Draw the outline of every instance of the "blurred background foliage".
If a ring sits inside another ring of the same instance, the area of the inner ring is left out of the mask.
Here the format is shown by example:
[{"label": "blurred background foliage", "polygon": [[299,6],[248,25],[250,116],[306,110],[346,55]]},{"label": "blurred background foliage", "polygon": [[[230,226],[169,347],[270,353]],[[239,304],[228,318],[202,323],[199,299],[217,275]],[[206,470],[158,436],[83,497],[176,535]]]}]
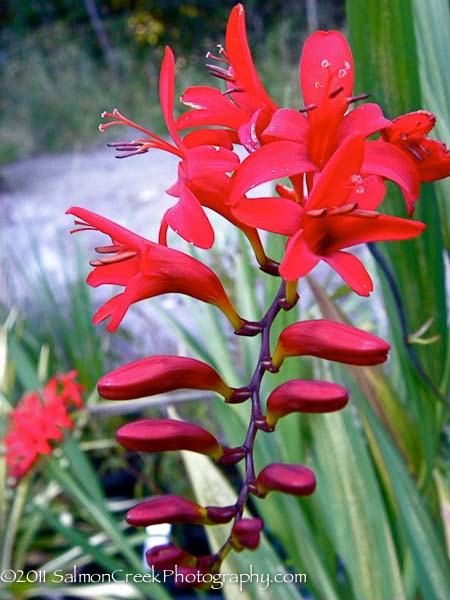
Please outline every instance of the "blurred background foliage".
[{"label": "blurred background foliage", "polygon": [[[275,460],[307,464],[317,473],[318,489],[312,497],[300,500],[276,493],[250,507],[266,521],[266,536],[258,552],[234,555],[224,571],[247,572],[251,562],[259,572],[307,572],[307,585],[269,588],[281,600],[449,600],[450,495],[450,429],[448,413],[450,370],[448,315],[449,183],[425,184],[417,215],[427,223],[427,233],[416,241],[379,245],[377,255],[365,254],[371,273],[379,272],[373,297],[362,300],[322,270],[301,284],[301,300],[295,312],[279,315],[273,336],[296,318],[328,318],[349,322],[387,338],[393,346],[386,368],[347,368],[307,359],[286,361],[281,373],[265,377],[265,393],[288,378],[328,378],[345,384],[351,391],[351,404],[342,414],[289,416],[270,436],[261,433],[256,458],[259,467]],[[150,313],[136,306],[131,309],[138,324],[111,337],[89,323],[100,293],[84,286],[88,259],[61,246],[61,278],[45,273],[37,236],[24,257],[10,248],[0,307],[0,410],[5,418],[25,390],[36,389],[57,372],[76,368],[86,389],[86,409],[77,414],[75,431],[48,461],[44,461],[16,488],[10,488],[0,460],[0,568],[71,569],[75,562],[85,572],[142,571],[141,550],[146,534],[124,524],[124,512],[138,499],[157,493],[179,493],[209,504],[231,502],[239,473],[219,470],[201,457],[168,453],[143,458],[119,448],[114,439],[115,428],[137,416],[167,416],[167,398],[154,398],[135,403],[100,403],[95,390],[96,380],[109,368],[149,353],[149,340],[135,331],[150,330],[156,347],[164,343],[168,353],[189,354],[213,364],[232,385],[246,383],[255,363],[259,341],[228,336],[217,310],[187,300],[183,303],[149,301]],[[179,88],[208,80],[203,67],[205,52],[223,41],[227,15],[234,2],[56,1],[11,1],[1,4],[0,62],[2,94],[0,98],[0,161],[6,162],[45,151],[58,151],[94,145],[99,112],[117,105],[131,117],[164,132],[158,101],[158,74],[164,43],[175,47]],[[348,34],[354,54],[357,78],[356,93],[369,92],[390,117],[422,107],[438,114],[438,136],[450,144],[450,84],[448,64],[450,53],[450,19],[447,0],[400,0],[273,2],[246,2],[249,39],[262,80],[280,105],[301,106],[298,89],[298,58],[310,27],[339,28]],[[263,277],[252,263],[246,243],[223,227],[208,259],[227,284],[243,315],[257,320],[279,286],[275,278]],[[180,416],[204,426],[231,445],[241,443],[248,416],[246,406],[228,406],[218,399],[194,394],[171,395]],[[56,597],[141,598],[196,597],[170,589],[114,586],[88,589],[51,584],[0,588],[0,598]],[[178,527],[177,538],[197,551],[208,543],[203,531]],[[224,540],[220,527],[207,530],[212,548]],[[250,585],[241,596],[245,600],[269,597]],[[402,201],[390,186],[388,203],[398,214]],[[279,258],[283,245],[271,238],[269,255]],[[216,596],[235,599],[237,591],[227,587]],[[14,293],[19,279],[26,296]],[[164,330],[164,341],[158,337],[156,323]]]},{"label": "blurred background foliage", "polygon": [[[136,120],[142,120],[156,129],[162,128],[157,96],[159,67],[165,43],[171,45],[177,58],[179,88],[205,80],[204,65],[206,51],[216,51],[216,46],[224,41],[224,25],[233,1],[198,0],[192,3],[179,0],[20,0],[0,3],[0,87],[7,92],[0,96],[0,164],[38,152],[60,150],[89,145],[96,139],[96,126],[101,112],[116,105],[121,107]],[[309,20],[323,27],[341,27],[344,19],[344,1],[320,0],[318,11],[306,10],[310,2],[254,0],[246,3],[249,35],[256,60],[266,78],[268,89],[285,104],[290,90],[298,90],[298,73],[289,67],[298,61]],[[42,118],[45,112],[54,115],[53,119]]]}]

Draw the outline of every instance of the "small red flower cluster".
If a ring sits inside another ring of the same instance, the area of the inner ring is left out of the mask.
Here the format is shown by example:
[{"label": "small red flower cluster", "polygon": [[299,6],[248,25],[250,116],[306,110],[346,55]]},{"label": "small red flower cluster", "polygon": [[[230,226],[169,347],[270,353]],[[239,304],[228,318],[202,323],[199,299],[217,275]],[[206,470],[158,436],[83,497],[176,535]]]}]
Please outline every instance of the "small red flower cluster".
[{"label": "small red flower cluster", "polygon": [[[251,402],[251,417],[245,439],[239,447],[227,448],[209,432],[199,426],[172,419],[145,419],[122,426],[117,433],[118,442],[130,450],[145,452],[188,450],[209,456],[215,462],[225,466],[246,461],[242,486],[234,506],[202,506],[177,496],[155,497],[133,508],[126,517],[129,523],[142,526],[165,522],[211,525],[233,521],[228,538],[213,555],[196,557],[171,544],[148,551],[147,560],[153,567],[216,572],[228,551],[257,548],[263,524],[261,519],[244,517],[244,509],[250,495],[262,498],[273,490],[300,496],[312,493],[316,484],[313,472],[304,465],[272,463],[255,474],[253,452],[257,431],[273,431],[279,419],[292,413],[316,413],[336,411],[347,405],[348,393],[342,386],[331,382],[290,380],[271,391],[264,408],[259,389],[266,373],[278,371],[287,357],[307,355],[351,365],[374,365],[386,361],[389,345],[379,338],[354,327],[320,319],[289,324],[280,335],[272,353],[270,346],[270,329],[280,310],[291,310],[297,300],[297,282],[323,260],[332,267],[355,292],[367,297],[374,285],[361,260],[344,250],[360,243],[414,238],[425,228],[422,223],[377,212],[386,194],[385,179],[395,182],[401,190],[411,216],[422,183],[450,175],[450,153],[443,144],[426,137],[436,121],[432,114],[421,110],[389,121],[377,104],[367,103],[350,110],[352,104],[368,96],[353,96],[353,59],[345,38],[338,31],[316,32],[306,40],[300,64],[300,81],[305,107],[298,110],[277,107],[264,89],[253,65],[246,35],[244,8],[239,4],[230,12],[225,45],[208,69],[212,75],[226,82],[224,91],[207,86],[188,87],[180,99],[190,110],[174,119],[175,61],[171,50],[167,47],[160,74],[160,101],[171,142],[160,137],[127,119],[117,109],[102,116],[111,119],[99,127],[102,131],[113,125],[129,125],[145,135],[134,140],[110,144],[124,157],[161,149],[179,158],[177,178],[166,192],[177,200],[162,217],[158,243],[152,242],[97,214],[75,206],[67,211],[77,217],[78,230],[99,230],[111,237],[111,244],[95,248],[101,257],[91,262],[93,269],[87,280],[90,285],[114,284],[125,289],[98,309],[93,323],[109,319],[108,330],[115,331],[132,303],[172,291],[188,295],[220,308],[238,335],[261,336],[260,354],[250,383],[232,389],[211,366],[189,357],[153,356],[125,365],[102,377],[98,387],[102,398],[124,400],[189,388],[216,392],[228,403]],[[265,315],[257,322],[247,321],[237,313],[217,275],[203,263],[168,246],[168,228],[198,247],[209,249],[214,243],[214,231],[205,209],[212,209],[245,234],[263,271],[281,278],[279,290]],[[267,256],[258,229],[286,237],[285,252],[280,264]],[[274,182],[277,196],[249,197],[248,192],[267,182]],[[245,156],[241,159],[234,151],[236,144],[242,146]]]},{"label": "small red flower cluster", "polygon": [[59,374],[48,381],[41,393],[35,392],[26,393],[19,402],[16,408],[12,410],[10,414],[11,428],[5,439],[6,449],[6,459],[9,475],[15,478],[21,478],[30,470],[40,455],[52,453],[51,441],[60,441],[63,437],[63,429],[72,429],[73,423],[68,414],[68,407],[72,404],[79,408],[83,405],[81,393],[83,389],[82,385],[76,382],[77,374],[74,370],[66,374]]}]

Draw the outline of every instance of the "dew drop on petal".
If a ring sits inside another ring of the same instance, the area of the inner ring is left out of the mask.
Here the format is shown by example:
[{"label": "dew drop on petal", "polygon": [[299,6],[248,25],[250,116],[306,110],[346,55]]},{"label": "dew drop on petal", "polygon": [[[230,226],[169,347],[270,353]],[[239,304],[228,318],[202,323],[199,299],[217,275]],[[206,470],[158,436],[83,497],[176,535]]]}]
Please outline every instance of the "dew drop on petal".
[{"label": "dew drop on petal", "polygon": [[321,62],[321,67],[326,68],[330,67],[330,63],[329,60],[325,59],[324,58]]},{"label": "dew drop on petal", "polygon": [[359,186],[355,188],[355,192],[358,194],[362,194],[366,191],[365,190],[364,186]]}]

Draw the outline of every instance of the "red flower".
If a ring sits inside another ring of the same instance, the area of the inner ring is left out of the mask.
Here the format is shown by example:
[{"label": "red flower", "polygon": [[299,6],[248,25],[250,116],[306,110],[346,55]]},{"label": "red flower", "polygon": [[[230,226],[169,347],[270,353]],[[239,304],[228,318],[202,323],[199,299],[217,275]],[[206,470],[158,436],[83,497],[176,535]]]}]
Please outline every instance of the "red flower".
[{"label": "red flower", "polygon": [[271,115],[277,107],[265,90],[255,69],[248,44],[246,32],[244,7],[240,3],[234,7],[229,17],[226,34],[225,48],[221,49],[219,57],[209,56],[225,66],[207,65],[211,74],[226,81],[227,90],[223,93],[216,89],[206,86],[196,86],[188,88],[181,97],[182,102],[194,109],[180,116],[176,123],[178,129],[183,129],[200,126],[224,126],[234,133],[234,141],[238,141],[251,152],[260,146],[260,136],[263,130],[268,124]]},{"label": "red flower", "polygon": [[[434,127],[436,120],[435,115],[430,112],[421,110],[403,115],[393,120],[392,125],[381,131],[383,140],[399,148],[412,164],[417,171],[421,181],[426,182],[432,181],[446,177],[450,175],[450,152],[442,142],[431,139],[426,136]],[[381,139],[379,143],[382,152],[386,146]]]},{"label": "red flower", "polygon": [[125,291],[106,302],[94,315],[94,325],[110,317],[110,321],[107,327],[108,331],[116,331],[131,304],[144,299],[171,292],[176,292],[188,295],[216,306],[226,315],[237,331],[245,324],[233,307],[221,283],[212,270],[199,261],[183,253],[160,244],[156,244],[109,220],[88,210],[74,206],[65,212],[74,215],[83,220],[74,222],[81,227],[72,231],[97,230],[111,236],[112,246],[97,248],[100,254],[113,254],[90,263],[94,268],[87,278],[87,283],[94,287],[105,284],[120,285],[125,287]]},{"label": "red flower", "polygon": [[273,367],[278,369],[286,357],[307,355],[347,364],[356,365],[375,365],[385,361],[390,347],[388,343],[376,336],[357,328],[348,325],[320,319],[299,322],[288,326],[281,333],[272,358]]},{"label": "red flower", "polygon": [[[418,236],[425,227],[423,223],[380,214],[374,211],[383,199],[385,191],[383,182],[377,176],[363,177],[361,173],[367,142],[360,136],[352,136],[344,141],[321,173],[317,174],[310,195],[300,200],[289,197],[248,199],[241,197],[254,182],[259,183],[260,165],[258,155],[263,149],[267,154],[277,144],[294,144],[290,142],[279,142],[265,147],[250,157],[256,165],[256,173],[253,165],[244,162],[233,178],[234,182],[233,196],[230,200],[234,202],[233,211],[240,220],[259,228],[289,236],[284,257],[279,272],[286,281],[294,281],[307,274],[322,260],[328,263],[354,291],[361,295],[368,295],[373,289],[372,280],[361,262],[354,256],[341,250],[358,244],[372,241],[406,239]],[[291,168],[289,157],[286,153],[285,170]],[[409,182],[402,179],[401,183],[407,188]]]},{"label": "red flower", "polygon": [[[11,423],[11,428],[5,439],[6,449],[6,462],[9,468],[9,473],[12,477],[19,478],[26,474],[42,454],[49,454],[53,451],[49,443],[52,440],[60,441],[63,437],[62,428],[70,429],[73,424],[67,413],[67,405],[72,402],[81,408],[82,402],[80,394],[82,386],[73,381],[77,373],[73,371],[65,375],[58,375],[47,383],[42,392],[42,401],[38,392],[32,392],[24,395],[10,415]],[[61,382],[65,382],[62,391],[59,390]]]},{"label": "red flower", "polygon": [[177,181],[167,190],[168,194],[178,198],[178,202],[167,210],[162,220],[159,241],[166,245],[167,226],[172,229],[185,240],[203,248],[210,248],[214,241],[214,232],[203,206],[214,210],[244,232],[253,248],[258,261],[262,267],[269,268],[270,264],[264,253],[257,231],[239,222],[225,203],[229,187],[229,178],[226,173],[234,171],[239,164],[239,159],[232,151],[232,132],[217,129],[199,130],[188,134],[182,139],[178,133],[173,114],[174,106],[175,71],[174,57],[170,48],[166,48],[160,76],[160,101],[164,118],[173,143],[170,143],[146,129],[129,120],[116,109],[111,113],[103,113],[103,117],[110,117],[113,121],[100,125],[101,132],[113,125],[128,125],[146,134],[148,138],[140,138],[131,142],[121,142],[112,144],[119,152],[123,152],[122,157],[144,153],[154,148],[169,152],[180,159]]},{"label": "red flower", "polygon": [[307,117],[292,109],[281,109],[274,114],[270,124],[263,134],[263,142],[284,139],[307,144],[313,162],[321,171],[341,143],[350,135],[358,134],[366,137],[390,125],[391,121],[384,117],[378,104],[369,103],[358,107],[347,113],[350,104],[360,97],[352,97],[354,77],[353,60],[350,48],[344,36],[339,31],[316,31],[306,41],[303,48],[300,66],[300,83],[304,101],[307,108]]}]

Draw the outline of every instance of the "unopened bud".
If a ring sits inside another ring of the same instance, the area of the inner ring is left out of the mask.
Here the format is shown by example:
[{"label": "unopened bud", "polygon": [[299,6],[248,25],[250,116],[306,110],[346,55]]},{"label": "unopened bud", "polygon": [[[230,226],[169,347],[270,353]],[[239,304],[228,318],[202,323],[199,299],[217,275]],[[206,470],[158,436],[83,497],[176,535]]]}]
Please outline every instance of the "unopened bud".
[{"label": "unopened bud", "polygon": [[316,484],[315,474],[308,468],[304,466],[293,464],[273,463],[268,465],[261,471],[256,480],[257,489],[262,497],[272,491],[278,491],[298,496],[310,495],[315,490]]},{"label": "unopened bud", "polygon": [[263,521],[259,518],[243,518],[234,525],[231,532],[233,544],[238,551],[243,550],[244,548],[255,549],[259,546],[261,532],[263,527]]}]

